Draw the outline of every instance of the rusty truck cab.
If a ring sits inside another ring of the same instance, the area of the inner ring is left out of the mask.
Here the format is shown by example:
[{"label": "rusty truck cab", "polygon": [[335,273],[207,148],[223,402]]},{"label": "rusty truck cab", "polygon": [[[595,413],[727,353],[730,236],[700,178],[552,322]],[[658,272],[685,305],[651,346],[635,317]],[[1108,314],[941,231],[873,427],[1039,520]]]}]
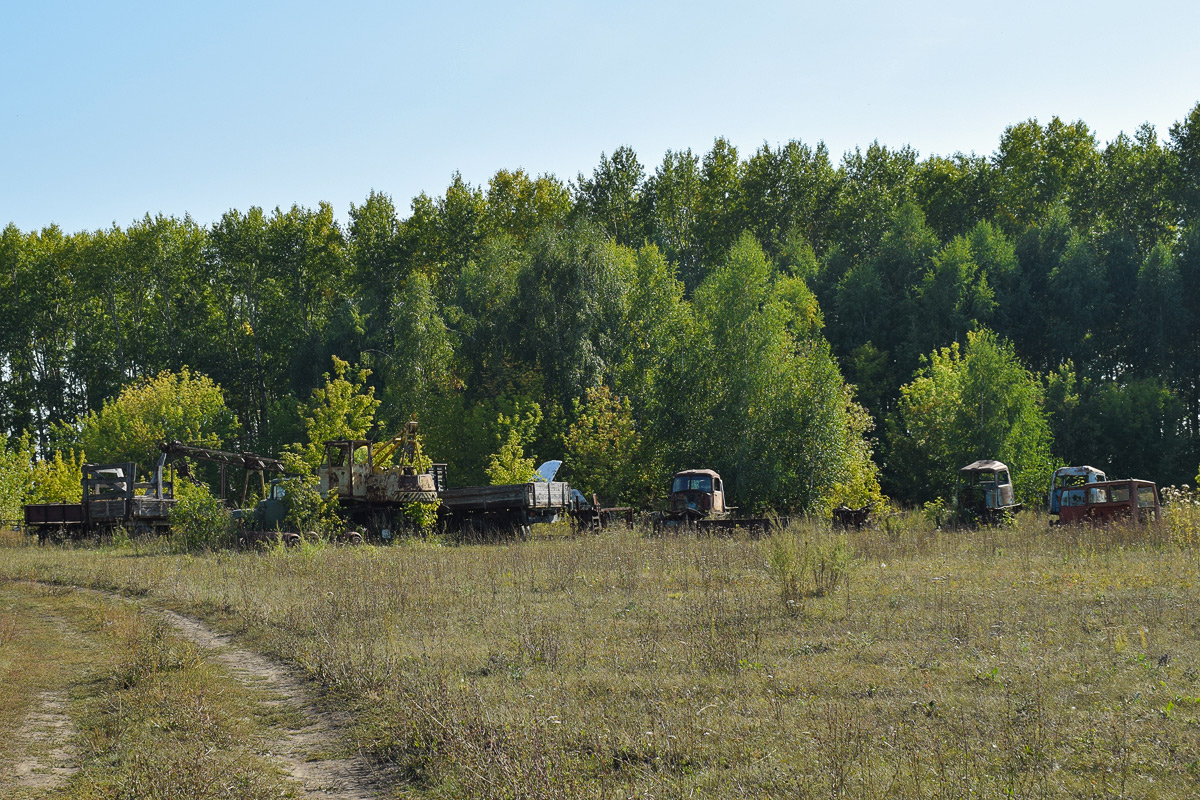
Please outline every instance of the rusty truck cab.
[{"label": "rusty truck cab", "polygon": [[1018,511],[1022,505],[1015,503],[1015,496],[1009,468],[1002,462],[987,459],[976,461],[959,469],[959,486],[956,498],[956,505],[959,518],[964,522],[988,524],[997,521],[1006,514]]},{"label": "rusty truck cab", "polygon": [[1068,505],[1064,502],[1060,507],[1059,524],[1086,523],[1102,525],[1115,521],[1128,520],[1138,523],[1161,521],[1161,508],[1156,485],[1150,481],[1134,479],[1124,479],[1092,483],[1088,485],[1086,495],[1080,503]]},{"label": "rusty truck cab", "polygon": [[688,470],[676,474],[673,478],[670,497],[670,510],[672,514],[684,514],[695,517],[726,514],[729,510],[725,504],[723,481],[719,474],[712,470]]},{"label": "rusty truck cab", "polygon": [[372,471],[373,442],[365,439],[348,439],[325,441],[325,457],[318,471],[321,495],[326,496],[331,492],[342,498],[366,499],[367,493],[367,483]]},{"label": "rusty truck cab", "polygon": [[1094,467],[1085,465],[1061,467],[1052,474],[1050,489],[1048,511],[1051,516],[1061,515],[1063,507],[1076,507],[1099,501],[1100,491],[1093,486],[1095,484],[1107,481],[1106,473]]}]

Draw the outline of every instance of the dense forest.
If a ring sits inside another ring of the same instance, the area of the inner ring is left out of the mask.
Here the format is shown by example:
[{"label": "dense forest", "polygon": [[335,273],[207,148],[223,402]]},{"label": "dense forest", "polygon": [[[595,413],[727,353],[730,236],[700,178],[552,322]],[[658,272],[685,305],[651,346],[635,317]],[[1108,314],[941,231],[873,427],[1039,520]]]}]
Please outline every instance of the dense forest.
[{"label": "dense forest", "polygon": [[231,210],[212,225],[162,215],[92,233],[5,228],[0,238],[0,428],[11,449],[25,435],[43,457],[81,446],[85,423],[123,390],[168,374],[211,378],[230,413],[214,438],[227,446],[271,454],[305,438],[304,404],[334,375],[360,376],[379,402],[372,433],[384,437],[415,413],[433,459],[450,462],[453,483],[483,482],[490,456],[502,450],[564,461],[568,480],[613,500],[648,502],[676,468],[710,466],[725,474],[735,500],[748,507],[814,511],[883,494],[907,504],[942,496],[957,467],[980,456],[1007,459],[1027,500],[1040,490],[1053,463],[1084,463],[1166,484],[1191,482],[1200,461],[1200,117],[1198,104],[1162,138],[1148,125],[1103,145],[1084,122],[1027,120],[1006,128],[993,155],[928,156],[875,143],[834,160],[825,147],[796,141],[743,154],[722,138],[706,153],[670,152],[655,166],[623,146],[571,181],[501,169],[482,187],[454,176],[442,196],[416,196],[405,215],[386,194],[372,192],[339,223],[333,207]]}]

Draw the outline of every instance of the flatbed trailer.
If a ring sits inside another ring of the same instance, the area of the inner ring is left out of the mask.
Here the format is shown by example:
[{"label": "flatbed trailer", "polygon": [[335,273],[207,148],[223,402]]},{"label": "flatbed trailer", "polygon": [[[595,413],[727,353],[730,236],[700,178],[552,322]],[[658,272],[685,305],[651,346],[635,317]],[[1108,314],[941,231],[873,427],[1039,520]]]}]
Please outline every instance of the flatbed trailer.
[{"label": "flatbed trailer", "polygon": [[481,540],[515,535],[522,538],[528,538],[533,523],[556,521],[560,515],[566,513],[570,505],[570,485],[560,481],[531,481],[530,483],[453,488],[439,492],[439,523],[442,530],[460,540]]},{"label": "flatbed trailer", "polygon": [[118,527],[141,533],[161,533],[169,529],[169,514],[175,503],[173,496],[173,482],[164,480],[161,460],[150,482],[136,482],[137,466],[132,462],[83,465],[81,480],[82,497],[80,503],[45,503],[24,505],[24,530],[31,535],[37,535],[40,541],[83,538],[103,535]]}]

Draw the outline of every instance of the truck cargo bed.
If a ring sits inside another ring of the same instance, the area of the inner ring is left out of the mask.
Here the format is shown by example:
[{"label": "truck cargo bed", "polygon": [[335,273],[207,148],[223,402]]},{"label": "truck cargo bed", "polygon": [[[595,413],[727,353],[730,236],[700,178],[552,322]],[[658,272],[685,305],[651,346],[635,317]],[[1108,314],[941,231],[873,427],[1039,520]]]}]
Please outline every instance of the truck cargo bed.
[{"label": "truck cargo bed", "polygon": [[448,489],[438,495],[442,505],[451,512],[471,511],[557,509],[565,508],[569,501],[569,485],[565,482],[539,482],[520,484],[468,487]]},{"label": "truck cargo bed", "polygon": [[79,526],[83,524],[83,505],[79,503],[41,503],[24,505],[24,520],[26,527],[43,525],[58,526]]}]

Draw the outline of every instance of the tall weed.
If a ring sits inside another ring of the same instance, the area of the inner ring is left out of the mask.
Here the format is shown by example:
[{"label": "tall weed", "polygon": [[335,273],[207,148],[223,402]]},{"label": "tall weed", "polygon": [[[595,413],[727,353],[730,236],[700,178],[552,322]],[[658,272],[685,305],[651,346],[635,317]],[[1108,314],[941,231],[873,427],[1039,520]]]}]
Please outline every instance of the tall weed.
[{"label": "tall weed", "polygon": [[774,532],[764,545],[767,571],[779,589],[782,602],[790,610],[797,610],[806,598],[824,596],[834,591],[847,575],[852,562],[852,549],[845,535],[820,534],[793,526]]}]

